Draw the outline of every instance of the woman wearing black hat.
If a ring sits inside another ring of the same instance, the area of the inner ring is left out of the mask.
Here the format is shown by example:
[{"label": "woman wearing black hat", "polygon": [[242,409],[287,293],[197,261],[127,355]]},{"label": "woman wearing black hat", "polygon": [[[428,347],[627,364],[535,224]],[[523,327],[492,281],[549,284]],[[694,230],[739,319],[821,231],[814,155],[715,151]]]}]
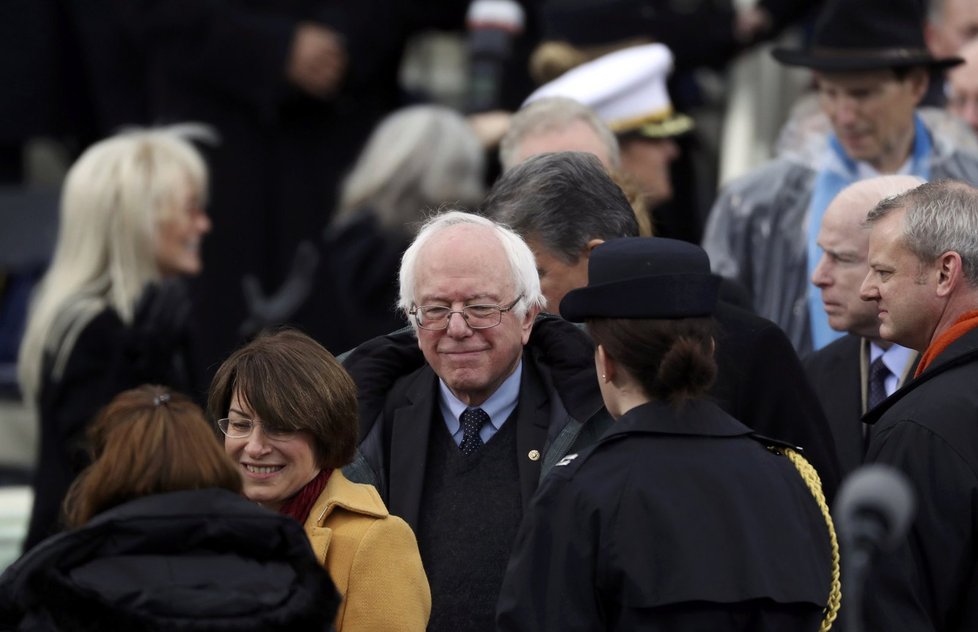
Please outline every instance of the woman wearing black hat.
[{"label": "woman wearing black hat", "polygon": [[525,517],[507,570],[497,612],[499,630],[720,630],[826,630],[835,617],[839,602],[838,555],[835,538],[815,471],[792,450],[761,438],[704,398],[715,373],[711,315],[717,296],[717,281],[710,275],[708,256],[696,245],[662,238],[627,238],[609,241],[595,249],[589,261],[589,286],[568,292],[559,309],[571,321],[585,321],[596,344],[595,360],[604,402],[617,422],[590,451],[565,457],[542,484]]}]

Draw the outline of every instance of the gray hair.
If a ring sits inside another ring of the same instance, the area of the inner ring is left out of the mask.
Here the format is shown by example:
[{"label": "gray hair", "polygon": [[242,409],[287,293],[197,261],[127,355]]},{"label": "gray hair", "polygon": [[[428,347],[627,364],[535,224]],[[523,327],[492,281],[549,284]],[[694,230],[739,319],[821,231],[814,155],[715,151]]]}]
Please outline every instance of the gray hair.
[{"label": "gray hair", "polygon": [[208,178],[206,164],[189,138],[213,139],[213,135],[204,126],[186,125],[165,128],[126,131],[90,146],[69,169],[61,194],[59,231],[52,261],[34,296],[18,359],[18,377],[26,401],[33,404],[39,392],[45,355],[54,357],[53,372],[57,380],[81,330],[98,313],[110,307],[124,323],[131,324],[135,305],[146,284],[160,278],[155,251],[157,226],[178,208],[181,194],[194,193],[205,203]]},{"label": "gray hair", "polygon": [[[512,309],[517,318],[523,318],[533,307],[543,310],[546,306],[546,300],[540,289],[540,283],[533,254],[522,238],[510,229],[485,217],[471,213],[454,210],[444,212],[429,219],[421,228],[412,244],[405,252],[402,258],[399,276],[400,292],[398,307],[406,313],[416,304],[416,269],[420,253],[431,238],[442,231],[454,226],[465,225],[481,226],[492,231],[505,251],[510,267],[515,294],[523,296]],[[415,320],[408,318],[412,326],[417,327]]]},{"label": "gray hair", "polygon": [[446,107],[433,105],[418,105],[401,109],[386,117],[373,131],[351,172],[344,181],[336,221],[340,222],[365,209],[373,210],[383,228],[414,234],[414,230],[405,228],[422,222],[424,212],[449,204],[464,207],[477,204],[484,193],[485,158],[483,149],[474,131],[460,114]]},{"label": "gray hair", "polygon": [[905,210],[902,238],[907,248],[923,263],[932,263],[944,253],[950,251],[957,252],[961,258],[964,275],[970,286],[978,288],[978,189],[962,182],[947,180],[941,180],[923,184],[902,194],[884,199],[867,214],[866,223],[871,225],[895,210]]},{"label": "gray hair", "polygon": [[537,241],[552,255],[569,264],[576,263],[590,240],[637,236],[639,229],[634,210],[620,187],[614,183],[594,154],[582,152],[558,152],[533,157],[504,173],[491,189],[482,206],[482,211],[488,216],[511,227],[526,239]]},{"label": "gray hair", "polygon": [[620,168],[620,152],[617,138],[607,125],[588,107],[572,99],[565,97],[547,97],[533,102],[523,107],[512,116],[508,130],[500,141],[499,159],[504,173],[517,164],[518,151],[523,140],[531,136],[544,133],[561,131],[578,121],[585,123],[592,129],[606,147],[611,166],[615,169]]}]

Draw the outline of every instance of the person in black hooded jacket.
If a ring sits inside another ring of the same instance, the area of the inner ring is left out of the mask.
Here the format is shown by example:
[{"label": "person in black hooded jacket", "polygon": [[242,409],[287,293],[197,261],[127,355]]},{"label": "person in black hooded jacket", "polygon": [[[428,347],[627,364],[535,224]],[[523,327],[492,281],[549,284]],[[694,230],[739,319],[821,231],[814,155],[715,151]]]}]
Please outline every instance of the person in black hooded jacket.
[{"label": "person in black hooded jacket", "polygon": [[287,517],[263,509],[240,496],[241,478],[213,435],[199,408],[185,397],[154,385],[122,392],[100,415],[90,432],[95,459],[73,485],[66,504],[71,530],[47,539],[14,563],[0,578],[0,629],[31,630],[186,630],[329,631],[339,599],[328,573],[317,563],[300,524]]}]

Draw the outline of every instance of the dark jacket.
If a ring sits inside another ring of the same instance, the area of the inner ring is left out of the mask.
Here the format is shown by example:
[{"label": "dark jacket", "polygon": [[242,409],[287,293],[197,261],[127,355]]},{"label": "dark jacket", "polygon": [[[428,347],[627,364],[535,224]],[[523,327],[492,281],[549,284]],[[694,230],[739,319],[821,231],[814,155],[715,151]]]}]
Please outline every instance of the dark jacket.
[{"label": "dark jacket", "polygon": [[[869,342],[859,336],[847,335],[812,353],[803,360],[803,365],[829,422],[843,477],[863,463],[865,449],[862,416],[867,411],[866,394],[868,375],[868,361],[863,359],[863,346]],[[898,376],[902,380],[908,379],[916,365],[916,353],[905,375]]]},{"label": "dark jacket", "polygon": [[[370,339],[399,329],[408,324],[401,310],[397,309],[398,291],[398,278],[401,256],[410,244],[409,233],[385,230],[378,224],[375,214],[369,210],[363,210],[346,222],[330,228],[325,235],[320,263],[315,276],[315,289],[296,316],[298,322],[310,323],[307,332],[318,340],[333,340],[336,350],[350,349]],[[335,312],[335,324],[314,316],[327,312]]]},{"label": "dark jacket", "polygon": [[226,490],[208,489],[142,497],[101,513],[81,528],[52,537],[22,557],[0,577],[0,629],[35,630],[299,630],[318,631],[329,630],[339,599],[326,571],[317,563],[301,525],[287,517],[270,512]]},{"label": "dark jacket", "polygon": [[831,502],[839,485],[841,476],[830,429],[821,405],[788,338],[780,328],[769,320],[721,301],[717,305],[714,317],[718,326],[715,355],[718,366],[717,379],[710,391],[710,396],[723,410],[758,433],[801,447],[805,456],[818,471],[827,498]]},{"label": "dark jacket", "polygon": [[497,610],[498,630],[556,631],[637,630],[649,631],[818,630],[828,598],[831,573],[829,531],[815,499],[791,461],[765,448],[747,428],[707,401],[699,401],[677,410],[663,403],[650,403],[629,410],[591,449],[565,458],[542,484],[523,521],[507,571]]},{"label": "dark jacket", "polygon": [[[402,517],[416,532],[419,524],[429,431],[438,406],[437,376],[423,361],[413,330],[405,329],[362,344],[343,361],[357,383],[361,424],[359,449],[355,462],[343,470],[349,480],[375,484],[392,514]],[[606,430],[611,420],[602,403],[593,361],[593,344],[585,333],[574,325],[554,316],[538,316],[523,355],[523,375],[518,406],[513,420],[517,423],[517,458],[522,499],[525,508],[544,475],[568,452],[591,444]]]},{"label": "dark jacket", "polygon": [[978,330],[973,330],[951,343],[923,372],[866,415],[864,421],[875,424],[867,452],[867,461],[889,464],[905,472],[916,495],[916,513],[908,534],[894,551],[880,557],[868,576],[864,612],[867,632],[880,630],[964,632],[978,630],[978,387]]},{"label": "dark jacket", "polygon": [[826,414],[832,433],[836,451],[843,474],[850,472],[862,464],[864,453],[863,426],[860,419],[865,409],[860,369],[861,338],[851,334],[847,335],[812,353],[803,360],[805,370]]},{"label": "dark jacket", "polygon": [[34,501],[25,547],[25,551],[60,530],[59,518],[61,504],[72,481],[89,462],[85,436],[86,429],[102,407],[119,393],[144,383],[155,383],[171,387],[192,396],[199,396],[187,356],[186,345],[169,346],[168,342],[154,336],[152,330],[139,331],[124,324],[113,309],[105,309],[84,326],[69,354],[63,372],[56,378],[53,368],[54,358],[46,357],[38,405],[40,418],[40,450],[33,481]]}]

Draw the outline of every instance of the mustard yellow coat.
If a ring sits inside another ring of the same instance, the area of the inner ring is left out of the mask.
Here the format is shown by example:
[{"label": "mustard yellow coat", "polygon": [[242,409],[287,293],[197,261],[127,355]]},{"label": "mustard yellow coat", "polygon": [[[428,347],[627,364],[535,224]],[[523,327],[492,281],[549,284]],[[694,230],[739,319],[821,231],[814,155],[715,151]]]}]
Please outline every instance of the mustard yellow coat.
[{"label": "mustard yellow coat", "polygon": [[317,557],[326,568],[343,598],[335,623],[336,632],[354,632],[425,631],[430,614],[431,604],[430,590],[413,531],[401,518],[390,515],[374,486],[349,482],[338,468],[332,474],[303,526]]}]

